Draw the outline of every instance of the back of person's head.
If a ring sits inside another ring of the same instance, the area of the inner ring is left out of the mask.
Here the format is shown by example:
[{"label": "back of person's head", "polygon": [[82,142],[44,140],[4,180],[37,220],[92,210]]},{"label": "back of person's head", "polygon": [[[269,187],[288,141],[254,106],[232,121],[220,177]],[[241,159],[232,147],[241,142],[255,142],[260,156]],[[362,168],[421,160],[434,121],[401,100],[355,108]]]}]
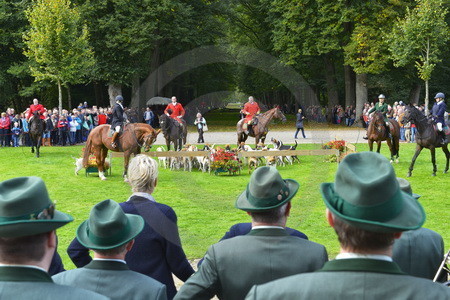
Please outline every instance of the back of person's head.
[{"label": "back of person's head", "polygon": [[128,168],[128,180],[133,192],[143,192],[152,193],[156,185],[157,180],[158,176],[158,163],[153,159],[146,155],[140,154],[133,158],[130,162]]},{"label": "back of person's head", "polygon": [[19,177],[0,182],[0,260],[4,263],[15,263],[20,264],[29,261],[38,261],[43,258],[45,251],[45,244],[48,238],[48,234],[56,229],[65,225],[73,220],[71,216],[55,210],[55,205],[50,199],[44,182],[38,177]]},{"label": "back of person's head", "polygon": [[264,167],[257,168],[251,175],[249,184],[246,189],[237,199],[235,203],[236,208],[249,212],[254,222],[277,224],[285,218],[287,208],[290,202],[296,194],[299,188],[299,183],[292,179],[283,179],[277,169],[273,167]]},{"label": "back of person's head", "polygon": [[384,156],[373,152],[362,152],[347,155],[338,167],[334,183],[322,183],[321,190],[325,204],[333,216],[334,226],[342,244],[351,248],[366,249],[373,249],[377,244],[381,248],[388,246],[393,243],[394,233],[416,229],[421,227],[425,220],[425,214],[423,208],[413,196],[401,190],[392,166]]}]

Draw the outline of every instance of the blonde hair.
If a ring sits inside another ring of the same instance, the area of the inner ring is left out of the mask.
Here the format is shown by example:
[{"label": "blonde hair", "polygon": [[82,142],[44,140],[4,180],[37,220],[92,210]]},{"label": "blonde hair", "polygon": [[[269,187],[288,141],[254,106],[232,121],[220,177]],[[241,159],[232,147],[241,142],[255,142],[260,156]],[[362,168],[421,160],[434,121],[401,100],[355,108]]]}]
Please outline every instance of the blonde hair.
[{"label": "blonde hair", "polygon": [[151,194],[155,188],[156,182],[158,175],[158,163],[153,159],[146,155],[141,154],[134,157],[130,162],[128,168],[128,179],[131,186],[133,192],[147,192]]}]

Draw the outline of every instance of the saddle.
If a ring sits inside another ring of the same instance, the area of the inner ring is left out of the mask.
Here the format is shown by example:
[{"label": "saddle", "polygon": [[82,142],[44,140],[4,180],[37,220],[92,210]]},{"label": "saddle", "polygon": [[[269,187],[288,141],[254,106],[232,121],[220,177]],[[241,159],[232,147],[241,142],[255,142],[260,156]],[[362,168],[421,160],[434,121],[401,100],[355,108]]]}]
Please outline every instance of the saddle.
[{"label": "saddle", "polygon": [[[115,132],[115,130],[110,124],[110,130],[108,132],[107,136],[111,138]],[[119,136],[123,133],[125,125],[122,125],[120,128],[119,132]]]}]

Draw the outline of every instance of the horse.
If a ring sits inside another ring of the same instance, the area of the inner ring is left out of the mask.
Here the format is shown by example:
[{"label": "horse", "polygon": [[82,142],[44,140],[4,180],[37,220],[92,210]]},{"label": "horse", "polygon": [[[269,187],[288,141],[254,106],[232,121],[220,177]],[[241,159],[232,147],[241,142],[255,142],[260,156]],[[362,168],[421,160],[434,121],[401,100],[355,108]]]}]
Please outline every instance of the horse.
[{"label": "horse", "polygon": [[443,144],[441,143],[441,139],[434,127],[434,122],[421,113],[416,107],[410,105],[406,107],[406,108],[401,121],[403,125],[410,122],[415,124],[417,129],[415,136],[417,146],[414,154],[409,168],[408,177],[412,175],[413,168],[416,160],[423,148],[429,149],[431,154],[431,159],[433,166],[433,171],[432,176],[436,176],[436,171],[437,171],[435,155],[435,149],[441,147],[446,156],[446,165],[444,173],[447,173],[449,168],[450,153],[449,152],[447,143]]},{"label": "horse", "polygon": [[386,141],[391,153],[391,158],[390,162],[392,163],[395,157],[395,160],[398,164],[399,152],[400,126],[396,120],[389,119],[390,127],[390,131],[392,138],[392,140],[388,135],[386,128],[386,124],[384,120],[384,117],[380,111],[374,111],[372,119],[368,127],[367,132],[368,142],[370,151],[373,151],[373,142],[377,142],[377,153],[380,153],[381,143],[382,141]]},{"label": "horse", "polygon": [[266,136],[268,132],[268,125],[270,121],[274,118],[281,119],[284,123],[286,120],[286,118],[278,106],[262,114],[255,116],[257,120],[257,124],[253,125],[253,133],[249,134],[248,135],[242,127],[244,119],[241,119],[237,124],[237,134],[238,138],[237,145],[241,145],[241,143],[246,141],[249,135],[250,136],[255,138],[255,147],[259,144],[260,140],[263,144],[264,143]]},{"label": "horse", "polygon": [[40,157],[40,149],[44,127],[45,127],[44,120],[40,119],[40,114],[39,116],[38,112],[34,112],[32,119],[30,121],[29,128],[30,126],[29,133],[31,140],[32,145],[31,148],[31,153],[35,153],[34,147],[35,148],[36,146],[36,158]]},{"label": "horse", "polygon": [[111,130],[111,126],[107,124],[100,125],[94,128],[90,133],[87,140],[83,156],[83,166],[87,168],[90,154],[95,154],[97,166],[99,173],[100,180],[106,180],[104,173],[104,165],[108,150],[124,153],[124,169],[123,176],[127,181],[127,170],[131,154],[137,155],[141,153],[141,148],[144,147],[144,151],[148,152],[161,130],[154,130],[150,125],[143,123],[130,123],[125,126],[123,131],[116,141],[117,141],[118,146],[113,148],[111,145],[111,137],[108,136],[108,132]]},{"label": "horse", "polygon": [[186,124],[183,119],[181,124],[176,120],[164,114],[159,116],[159,120],[160,126],[166,141],[167,151],[169,151],[171,141],[174,145],[174,150],[177,151],[181,150],[182,146],[186,144],[187,132],[187,128]]}]

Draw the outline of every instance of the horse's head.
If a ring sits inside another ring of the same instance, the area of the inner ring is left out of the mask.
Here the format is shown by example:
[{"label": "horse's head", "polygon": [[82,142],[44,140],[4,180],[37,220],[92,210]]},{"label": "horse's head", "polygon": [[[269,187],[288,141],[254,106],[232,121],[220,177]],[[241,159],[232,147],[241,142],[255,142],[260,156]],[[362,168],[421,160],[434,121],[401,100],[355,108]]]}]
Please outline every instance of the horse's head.
[{"label": "horse's head", "polygon": [[156,140],[157,139],[157,135],[161,132],[161,129],[156,130],[152,129],[152,131],[148,134],[144,136],[143,143],[144,151],[146,152],[150,151],[150,150],[152,146]]},{"label": "horse's head", "polygon": [[408,105],[405,109],[400,121],[403,124],[410,122],[414,123],[413,122],[417,117],[418,113],[420,113],[417,108],[412,105]]},{"label": "horse's head", "polygon": [[286,122],[286,118],[282,111],[281,110],[279,106],[277,106],[275,110],[274,118],[276,118],[281,119],[281,120],[283,123]]},{"label": "horse's head", "polygon": [[170,126],[170,117],[168,117],[168,116],[164,114],[160,116],[159,119],[160,126],[163,131],[166,131]]},{"label": "horse's head", "polygon": [[382,124],[386,123],[384,121],[384,117],[382,113],[378,111],[375,111],[372,116],[372,121],[370,122],[373,122],[375,124]]}]

